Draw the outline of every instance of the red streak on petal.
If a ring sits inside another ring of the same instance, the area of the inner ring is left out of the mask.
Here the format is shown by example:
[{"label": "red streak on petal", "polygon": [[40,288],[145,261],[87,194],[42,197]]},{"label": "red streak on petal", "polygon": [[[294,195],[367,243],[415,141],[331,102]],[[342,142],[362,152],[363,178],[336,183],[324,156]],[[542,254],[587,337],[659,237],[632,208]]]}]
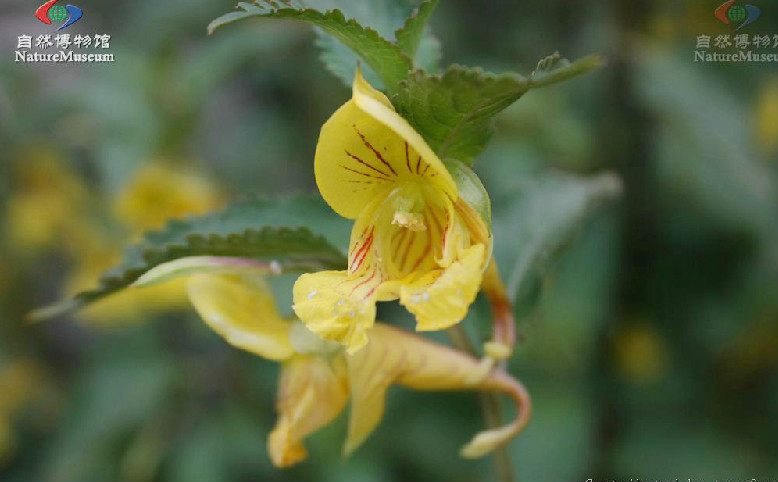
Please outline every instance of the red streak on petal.
[{"label": "red streak on petal", "polygon": [[390,181],[390,180],[384,177],[377,176],[362,172],[356,170],[343,165],[340,165],[340,167],[356,174],[384,181]]},{"label": "red streak on petal", "polygon": [[[373,270],[370,276],[359,283],[352,288],[350,295],[353,294],[356,290],[372,280],[376,276],[377,272],[377,270]],[[365,298],[371,294],[372,290],[365,296]]]},{"label": "red streak on petal", "polygon": [[409,147],[407,141],[405,143],[405,150],[406,164],[408,171],[412,173],[412,170],[410,166],[409,155]]},{"label": "red streak on petal", "polygon": [[377,149],[376,150],[373,146],[358,129],[354,125],[354,127],[362,141],[365,146],[369,148],[382,163],[391,170],[392,173],[396,176],[397,174],[391,165],[391,164],[386,161]]},{"label": "red streak on petal", "polygon": [[416,232],[410,232],[409,241],[402,256],[400,264],[400,269],[403,271],[411,248],[414,243],[416,236]]},{"label": "red streak on petal", "polygon": [[373,166],[369,164],[357,156],[353,154],[346,150],[346,153],[349,157],[368,168],[381,174],[382,176],[389,177],[389,174],[388,174]]},{"label": "red streak on petal", "polygon": [[372,228],[368,237],[359,250],[354,256],[354,266],[349,270],[353,272],[359,269],[359,268],[364,261],[369,250],[373,243],[374,237],[374,227]]},{"label": "red streak on petal", "polygon": [[416,271],[423,261],[430,253],[432,249],[433,239],[432,227],[431,227],[427,213],[426,209],[423,214],[424,214],[425,225],[429,227],[427,231],[427,243],[424,250],[415,262],[410,271]]}]

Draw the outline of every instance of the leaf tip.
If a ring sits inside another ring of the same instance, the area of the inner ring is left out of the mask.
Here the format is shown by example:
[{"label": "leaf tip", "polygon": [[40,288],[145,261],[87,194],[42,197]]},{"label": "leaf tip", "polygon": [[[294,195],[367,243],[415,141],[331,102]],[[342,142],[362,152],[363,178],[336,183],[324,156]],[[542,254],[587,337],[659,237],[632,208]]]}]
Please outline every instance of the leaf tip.
[{"label": "leaf tip", "polygon": [[30,325],[35,324],[53,319],[75,311],[80,308],[84,303],[76,298],[72,298],[32,310],[25,317],[25,322]]}]

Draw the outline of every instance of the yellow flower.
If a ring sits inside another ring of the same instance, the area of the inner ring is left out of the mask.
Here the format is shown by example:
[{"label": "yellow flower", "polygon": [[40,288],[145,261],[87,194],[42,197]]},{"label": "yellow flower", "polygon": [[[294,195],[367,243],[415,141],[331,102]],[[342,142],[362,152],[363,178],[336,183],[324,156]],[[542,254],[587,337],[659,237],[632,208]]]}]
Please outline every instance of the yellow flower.
[{"label": "yellow flower", "polygon": [[653,324],[646,321],[634,321],[617,332],[614,339],[613,353],[619,370],[626,379],[638,385],[651,385],[660,382],[668,373],[671,362],[668,348],[665,340]]},{"label": "yellow flower", "polygon": [[417,319],[417,330],[438,330],[452,326],[464,318],[479,289],[483,272],[491,252],[491,238],[485,223],[478,213],[459,196],[456,182],[443,163],[414,129],[393,108],[387,97],[369,85],[358,70],[353,85],[353,98],[335,112],[322,128],[315,156],[315,175],[318,186],[325,200],[339,215],[356,220],[351,235],[347,270],[322,272],[302,275],[294,286],[294,311],[310,329],[325,339],[342,343],[353,353],[367,343],[367,331],[374,324],[377,301],[399,300]]},{"label": "yellow flower", "polygon": [[763,84],[757,97],[757,102],[754,109],[753,114],[757,144],[766,154],[774,159],[776,150],[778,152],[778,77],[771,77]]},{"label": "yellow flower", "polygon": [[44,380],[39,366],[34,361],[23,359],[13,359],[5,361],[0,361],[0,464],[11,456],[16,448],[16,441],[12,426],[13,418],[26,407],[37,395]]},{"label": "yellow flower", "polygon": [[280,467],[290,466],[305,458],[307,454],[302,442],[305,437],[327,424],[339,415],[351,397],[351,407],[348,434],[343,453],[349,454],[359,446],[376,427],[383,415],[386,391],[393,383],[419,390],[484,390],[505,392],[515,400],[518,407],[516,419],[506,426],[478,434],[460,453],[466,457],[479,457],[505,443],[522,430],[530,415],[529,399],[522,385],[502,371],[495,370],[483,375],[479,361],[468,355],[381,323],[376,324],[369,336],[370,341],[365,348],[354,355],[348,355],[339,344],[319,338],[297,320],[285,320],[279,316],[268,287],[263,278],[232,275],[195,274],[188,279],[189,296],[194,306],[206,323],[232,345],[283,364],[277,400],[278,422],[269,437],[269,451],[273,463]]},{"label": "yellow flower", "polygon": [[7,232],[10,244],[19,255],[23,256],[60,246],[63,242],[69,248],[67,235],[78,230],[73,225],[73,220],[78,218],[84,209],[89,205],[90,195],[84,182],[64,161],[54,153],[46,149],[37,149],[21,153],[14,162],[13,177],[13,192],[3,210],[7,221]]},{"label": "yellow flower", "polygon": [[159,228],[170,219],[206,213],[221,204],[222,196],[214,185],[208,178],[186,166],[177,167],[161,161],[154,161],[145,164],[126,185],[115,201],[115,210],[117,218],[137,232]]}]

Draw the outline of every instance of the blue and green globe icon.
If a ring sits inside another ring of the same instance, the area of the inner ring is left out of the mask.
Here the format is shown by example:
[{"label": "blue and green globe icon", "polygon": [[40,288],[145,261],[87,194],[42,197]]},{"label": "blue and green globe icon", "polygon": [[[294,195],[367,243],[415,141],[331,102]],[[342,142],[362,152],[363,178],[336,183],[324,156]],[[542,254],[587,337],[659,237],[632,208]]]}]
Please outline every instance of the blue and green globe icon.
[{"label": "blue and green globe icon", "polygon": [[745,7],[741,5],[732,5],[726,13],[727,17],[733,22],[740,22],[746,19],[748,15]]},{"label": "blue and green globe icon", "polygon": [[70,4],[64,5],[56,5],[61,0],[48,0],[37,8],[34,15],[43,23],[48,25],[53,24],[61,24],[56,30],[61,30],[75,23],[83,17],[83,11],[80,7]]},{"label": "blue and green globe icon", "polygon": [[62,23],[67,19],[69,15],[65,6],[59,5],[55,5],[50,8],[48,14],[48,18],[54,23]]},{"label": "blue and green globe icon", "polygon": [[714,10],[714,17],[726,25],[737,25],[736,31],[741,29],[753,23],[761,17],[761,10],[756,6],[749,4],[744,5],[738,4],[739,0],[727,0]]}]

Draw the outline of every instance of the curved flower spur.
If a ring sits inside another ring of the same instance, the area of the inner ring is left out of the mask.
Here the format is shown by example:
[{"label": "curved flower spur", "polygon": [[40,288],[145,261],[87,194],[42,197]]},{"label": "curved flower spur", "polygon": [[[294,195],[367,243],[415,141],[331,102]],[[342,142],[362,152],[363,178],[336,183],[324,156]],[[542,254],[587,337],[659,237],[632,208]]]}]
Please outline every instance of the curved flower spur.
[{"label": "curved flower spur", "polygon": [[374,324],[377,301],[399,300],[416,318],[418,331],[440,330],[456,324],[464,318],[480,287],[483,273],[490,258],[492,239],[485,219],[460,196],[457,183],[447,168],[419,134],[395,111],[387,97],[367,83],[358,68],[354,81],[352,98],[334,113],[322,128],[315,156],[315,173],[317,184],[326,202],[341,216],[354,219],[346,271],[326,271],[301,275],[294,286],[294,311],[308,327],[323,338],[345,345],[350,353],[355,353],[367,343],[367,332]]},{"label": "curved flower spur", "polygon": [[273,463],[280,467],[292,466],[308,455],[302,443],[304,438],[329,423],[341,413],[350,397],[351,405],[347,438],[343,453],[347,455],[357,449],[377,426],[383,416],[386,392],[393,383],[421,391],[444,391],[465,390],[503,392],[509,395],[518,407],[515,419],[507,425],[479,433],[459,452],[465,458],[481,457],[507,442],[521,431],[529,420],[531,409],[529,396],[521,384],[500,369],[484,375],[480,362],[472,356],[382,323],[376,323],[369,335],[370,342],[356,354],[349,356],[339,344],[322,340],[297,320],[280,318],[271,292],[263,277],[249,276],[198,274],[190,277],[188,284],[190,300],[205,322],[232,345],[282,364],[277,402],[278,422],[269,436],[268,449]]}]

